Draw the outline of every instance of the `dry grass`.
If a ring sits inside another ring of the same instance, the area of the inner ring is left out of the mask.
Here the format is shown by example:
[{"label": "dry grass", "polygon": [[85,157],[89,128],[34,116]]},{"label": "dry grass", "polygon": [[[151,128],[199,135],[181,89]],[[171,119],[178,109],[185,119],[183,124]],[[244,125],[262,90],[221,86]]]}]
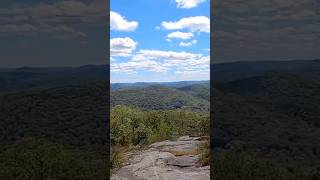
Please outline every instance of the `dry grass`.
[{"label": "dry grass", "polygon": [[205,141],[202,145],[199,146],[197,150],[199,155],[200,153],[201,155],[201,157],[199,162],[201,165],[202,166],[206,166],[210,164],[210,152],[209,141]]}]

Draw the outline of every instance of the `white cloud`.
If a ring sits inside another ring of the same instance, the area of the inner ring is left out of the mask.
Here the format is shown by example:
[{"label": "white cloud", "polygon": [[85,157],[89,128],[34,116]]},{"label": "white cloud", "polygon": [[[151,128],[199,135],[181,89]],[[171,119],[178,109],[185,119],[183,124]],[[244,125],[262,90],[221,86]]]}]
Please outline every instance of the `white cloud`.
[{"label": "white cloud", "polygon": [[134,55],[125,62],[111,61],[111,71],[113,72],[130,73],[128,74],[137,73],[142,70],[145,71],[163,73],[167,72],[172,69],[175,74],[181,74],[190,72],[190,74],[197,75],[203,75],[204,72],[208,72],[210,68],[210,56],[202,56],[201,54],[197,54],[185,52],[164,51],[158,50],[140,50]]},{"label": "white cloud", "polygon": [[197,31],[200,32],[205,32],[209,33],[210,31],[210,20],[208,17],[204,16],[197,16],[193,17],[183,18],[178,21],[174,22],[169,22],[163,21],[161,24],[164,29],[171,30],[175,30],[188,29],[193,32]]},{"label": "white cloud", "polygon": [[28,24],[17,25],[15,24],[7,24],[9,25],[5,25],[1,26],[0,31],[1,33],[5,33],[10,32],[14,33],[31,32],[39,31],[38,28],[32,25]]},{"label": "white cloud", "polygon": [[9,8],[0,8],[0,14],[3,15],[0,19],[1,23],[19,23],[25,21],[31,24],[35,24],[38,23],[42,24],[47,23],[45,24],[52,23],[66,23],[70,24],[79,23],[93,23],[102,18],[99,14],[100,3],[96,2],[86,3],[78,1],[70,0],[60,1],[53,3],[38,3],[26,5],[13,6]]},{"label": "white cloud", "polygon": [[180,52],[169,51],[151,50],[141,50],[136,54],[140,55],[144,55],[143,56],[148,58],[151,59],[160,59],[177,60],[183,60],[195,58],[201,57],[201,54],[197,54],[185,52],[184,51]]},{"label": "white cloud", "polygon": [[111,56],[124,56],[122,57],[130,56],[132,53],[136,48],[137,42],[133,41],[131,38],[127,37],[125,38],[114,38],[110,40],[110,50]]},{"label": "white cloud", "polygon": [[21,35],[31,34],[35,33],[39,33],[43,34],[50,35],[55,38],[64,39],[83,39],[87,38],[87,34],[83,33],[84,32],[77,31],[73,28],[68,26],[62,25],[57,25],[53,27],[49,25],[44,25],[36,26],[29,24],[20,24],[22,25],[14,24],[7,24],[0,27],[0,33],[15,33]]},{"label": "white cloud", "polygon": [[192,46],[192,43],[190,42],[180,42],[179,46],[185,46],[183,47]]},{"label": "white cloud", "polygon": [[199,4],[206,1],[207,0],[176,0],[177,6],[179,8],[188,8],[186,9],[197,7],[198,5]]},{"label": "white cloud", "polygon": [[115,12],[111,11],[110,14],[110,24],[111,30],[122,31],[134,31],[138,26],[138,22],[134,21],[127,21],[124,17],[119,14]]},{"label": "white cloud", "polygon": [[85,2],[70,0],[60,1],[52,3],[17,4],[17,6],[12,6],[5,8],[0,8],[0,33],[9,33],[23,35],[27,35],[42,34],[48,37],[63,39],[78,39],[82,40],[88,36],[83,32],[79,31],[79,25],[87,25],[97,23],[104,17],[99,12],[100,4],[97,2]]},{"label": "white cloud", "polygon": [[168,40],[169,39],[174,39],[172,38],[178,39],[182,39],[184,40],[192,38],[194,36],[193,33],[189,32],[184,33],[186,32],[175,31],[177,32],[173,32],[167,35]]},{"label": "white cloud", "polygon": [[114,72],[124,72],[132,74],[133,73],[137,73],[138,70],[143,70],[155,72],[164,72],[168,70],[169,69],[163,66],[158,62],[150,60],[146,60],[139,62],[135,61],[123,62],[121,63],[111,62],[111,71]]},{"label": "white cloud", "polygon": [[189,75],[189,76],[202,75],[210,75],[210,73],[209,69],[207,70],[198,70],[182,71],[176,71],[175,74],[184,75],[184,76]]},{"label": "white cloud", "polygon": [[190,42],[180,42],[180,44],[178,45],[186,47],[189,46],[193,46],[191,45],[198,43],[196,42],[198,41],[194,40]]},{"label": "white cloud", "polygon": [[175,67],[181,70],[189,70],[200,69],[204,69],[209,68],[210,58],[209,56],[201,56],[201,57],[186,59],[182,61],[180,60],[165,60],[163,65],[167,67]]}]

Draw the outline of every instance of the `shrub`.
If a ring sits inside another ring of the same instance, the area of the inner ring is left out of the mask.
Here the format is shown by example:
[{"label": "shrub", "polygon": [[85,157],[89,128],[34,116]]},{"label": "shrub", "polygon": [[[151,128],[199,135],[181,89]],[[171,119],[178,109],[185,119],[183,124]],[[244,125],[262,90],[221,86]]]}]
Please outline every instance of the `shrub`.
[{"label": "shrub", "polygon": [[111,169],[116,168],[121,166],[124,161],[124,158],[122,153],[121,148],[119,148],[111,147],[110,156],[110,165]]},{"label": "shrub", "polygon": [[291,173],[287,170],[278,166],[270,161],[263,159],[257,158],[253,155],[248,154],[244,153],[229,151],[224,151],[226,152],[214,153],[212,157],[211,171],[212,178],[216,180],[276,180],[293,180],[294,178]]},{"label": "shrub", "polygon": [[76,179],[80,180],[88,179],[103,180],[108,177],[108,169],[106,161],[103,157],[93,153],[79,151],[56,143],[50,142],[44,139],[30,139],[19,143],[14,146],[7,149],[0,154],[0,179],[13,180],[25,180],[44,179],[67,180]]},{"label": "shrub", "polygon": [[200,161],[201,166],[208,166],[210,163],[210,150],[209,141],[207,141],[199,147],[199,151],[198,149],[200,156],[201,154]]},{"label": "shrub", "polygon": [[126,145],[149,144],[154,142],[174,138],[183,135],[205,135],[209,134],[209,118],[207,115],[189,111],[181,109],[175,110],[149,111],[143,111],[138,109],[132,108],[125,106],[115,106],[111,111],[110,135],[111,137],[111,145]]}]

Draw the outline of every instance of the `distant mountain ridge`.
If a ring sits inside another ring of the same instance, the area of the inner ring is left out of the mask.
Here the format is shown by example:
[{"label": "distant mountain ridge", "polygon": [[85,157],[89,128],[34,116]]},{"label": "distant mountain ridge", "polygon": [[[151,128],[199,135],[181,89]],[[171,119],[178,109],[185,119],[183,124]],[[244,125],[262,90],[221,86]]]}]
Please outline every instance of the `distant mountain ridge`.
[{"label": "distant mountain ridge", "polygon": [[213,77],[212,81],[220,83],[226,82],[230,82],[235,80],[247,78],[256,76],[261,75],[267,72],[274,71],[280,71],[282,72],[295,70],[300,69],[316,68],[320,68],[320,59],[315,60],[302,60],[280,61],[247,61],[228,63],[219,64],[215,64],[211,65],[211,70],[213,73]]},{"label": "distant mountain ridge", "polygon": [[[79,80],[98,81],[102,80],[107,81],[109,74],[108,70],[110,65],[85,65],[87,66],[73,67],[51,67],[35,68],[31,67],[11,68],[0,68],[0,91],[5,89],[28,88],[41,85],[62,85],[73,83]],[[226,82],[230,82],[234,80],[257,76],[269,71],[285,71],[304,68],[320,68],[320,60],[293,60],[291,61],[258,61],[256,62],[248,61],[218,64],[212,64],[211,69],[213,76],[212,81],[221,83]],[[210,82],[208,81],[181,81],[179,82],[148,82],[126,83],[111,83],[111,90],[125,89],[129,88],[144,87],[155,85],[162,85],[168,87],[173,87],[178,88],[195,84],[201,84]]]},{"label": "distant mountain ridge", "polygon": [[168,87],[161,85],[154,85],[152,86],[135,88],[115,90],[116,91],[111,91],[110,99],[111,101],[111,107],[118,105],[123,105],[135,107],[140,108],[147,110],[161,110],[174,109],[185,108],[190,110],[197,111],[208,112],[210,104],[209,99],[205,99],[198,97],[190,92],[180,90],[176,88],[172,87]]},{"label": "distant mountain ridge", "polygon": [[141,88],[158,85],[167,87],[171,87],[178,88],[192,85],[199,84],[204,84],[209,83],[209,80],[203,80],[201,81],[186,81],[168,82],[145,82],[127,83],[111,83],[111,90],[116,90],[132,88]]},{"label": "distant mountain ridge", "polygon": [[106,65],[85,65],[87,66],[75,67],[59,67],[39,68],[25,67],[13,69],[0,69],[0,91],[14,89],[29,88],[43,86],[63,86],[77,83],[77,81],[85,81],[83,80],[92,81],[106,81],[108,76],[107,70],[108,66]]}]

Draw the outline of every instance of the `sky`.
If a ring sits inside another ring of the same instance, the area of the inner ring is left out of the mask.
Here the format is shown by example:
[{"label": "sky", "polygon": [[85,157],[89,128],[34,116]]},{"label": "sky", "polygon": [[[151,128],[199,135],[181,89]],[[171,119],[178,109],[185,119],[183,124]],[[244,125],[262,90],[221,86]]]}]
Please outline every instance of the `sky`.
[{"label": "sky", "polygon": [[199,80],[208,80],[210,72],[210,0],[134,0],[110,0],[110,55],[111,83],[130,82],[165,82],[176,81]]},{"label": "sky", "polygon": [[108,60],[105,49],[107,41],[106,29],[107,25],[106,12],[106,5],[100,0],[30,0],[26,1],[14,0],[2,0],[0,10],[0,47],[1,51],[0,56],[0,68],[33,67],[79,66],[91,64],[106,64]]},{"label": "sky", "polygon": [[221,63],[238,61],[285,60],[311,60],[320,58],[320,0],[229,0],[225,1],[215,1],[213,15],[214,21],[213,25],[214,31],[214,43],[213,50],[214,56],[213,58],[215,63]]},{"label": "sky", "polygon": [[110,22],[111,30],[111,42],[107,37],[108,20],[106,16],[105,1],[99,0],[2,0],[0,10],[0,68],[29,66],[35,67],[78,66],[93,64],[105,64],[109,62],[106,46],[109,42],[111,46],[111,82],[118,82],[202,80],[209,80],[209,43],[209,26],[213,27],[213,45],[211,49],[213,53],[213,63],[223,63],[239,61],[284,60],[308,60],[320,58],[320,0],[241,0],[213,1],[211,23],[209,19],[210,13],[210,0],[110,0],[111,12]]}]

